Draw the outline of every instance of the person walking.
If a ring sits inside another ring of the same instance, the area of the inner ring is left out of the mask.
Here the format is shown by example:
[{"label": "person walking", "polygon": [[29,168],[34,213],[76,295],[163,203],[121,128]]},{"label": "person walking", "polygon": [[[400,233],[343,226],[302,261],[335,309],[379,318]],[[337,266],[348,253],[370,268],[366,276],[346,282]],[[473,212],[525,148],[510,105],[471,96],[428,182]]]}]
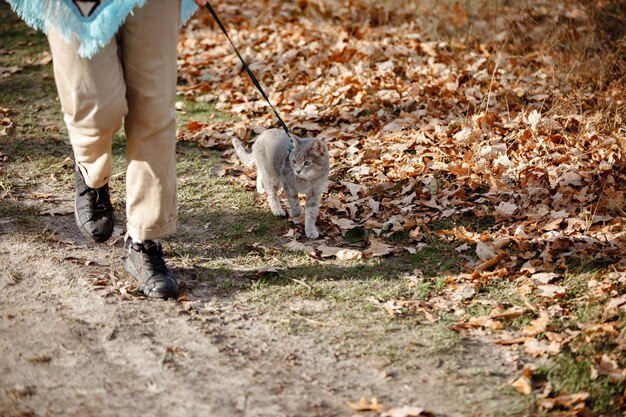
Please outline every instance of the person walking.
[{"label": "person walking", "polygon": [[160,239],[176,231],[178,218],[175,142],[175,106],[177,75],[177,48],[179,28],[207,0],[7,0],[12,7],[27,24],[46,33],[49,41],[56,85],[75,160],[75,218],[79,230],[93,242],[104,242],[112,236],[115,220],[108,184],[111,178],[113,137],[123,124],[127,139],[126,156],[126,231],[131,241],[125,266],[127,271],[141,283],[140,290],[149,297],[176,298],[179,294],[178,282],[166,264]]}]

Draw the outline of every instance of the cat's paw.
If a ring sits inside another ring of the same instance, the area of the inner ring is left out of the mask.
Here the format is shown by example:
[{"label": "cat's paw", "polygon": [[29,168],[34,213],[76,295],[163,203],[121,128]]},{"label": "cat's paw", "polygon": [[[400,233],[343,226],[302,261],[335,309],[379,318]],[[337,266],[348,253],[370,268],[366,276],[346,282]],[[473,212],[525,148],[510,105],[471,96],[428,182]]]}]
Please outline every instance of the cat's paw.
[{"label": "cat's paw", "polygon": [[279,217],[287,217],[287,215],[285,211],[281,208],[275,208],[271,210],[273,214]]},{"label": "cat's paw", "polygon": [[319,233],[315,227],[311,228],[305,228],[305,232],[306,236],[310,239],[316,239],[319,237]]}]

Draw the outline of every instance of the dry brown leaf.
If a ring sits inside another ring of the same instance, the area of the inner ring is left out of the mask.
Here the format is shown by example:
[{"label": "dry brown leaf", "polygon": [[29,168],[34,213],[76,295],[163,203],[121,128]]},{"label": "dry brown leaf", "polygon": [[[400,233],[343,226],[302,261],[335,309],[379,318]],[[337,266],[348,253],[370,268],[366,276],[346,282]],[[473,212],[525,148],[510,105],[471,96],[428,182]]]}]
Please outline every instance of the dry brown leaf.
[{"label": "dry brown leaf", "polygon": [[480,260],[484,262],[490,261],[492,259],[497,257],[498,253],[497,249],[493,244],[485,242],[478,242],[476,248],[476,253]]},{"label": "dry brown leaf", "polygon": [[524,395],[530,395],[532,392],[532,387],[530,379],[527,376],[523,375],[521,377],[514,381],[511,385],[515,390]]},{"label": "dry brown leaf", "polygon": [[626,381],[626,369],[620,369],[616,361],[606,354],[603,354],[600,360],[595,362],[592,366],[592,376],[594,379],[600,376],[604,376],[608,377],[609,381],[614,383],[618,383]]},{"label": "dry brown leaf", "polygon": [[394,247],[386,244],[379,240],[374,238],[369,238],[369,246],[362,255],[367,258],[374,257],[381,257],[390,254],[394,252]]},{"label": "dry brown leaf", "polygon": [[530,309],[518,306],[514,306],[504,311],[495,311],[489,314],[490,317],[494,319],[510,319],[522,316],[530,311]]},{"label": "dry brown leaf", "polygon": [[544,285],[538,285],[535,291],[535,294],[540,297],[550,298],[555,299],[564,297],[566,293],[566,289],[565,287],[553,284],[548,284]]},{"label": "dry brown leaf", "polygon": [[412,406],[404,406],[400,407],[394,407],[382,413],[380,417],[411,417],[432,416],[432,413],[426,411],[424,408]]},{"label": "dry brown leaf", "polygon": [[37,58],[35,62],[35,65],[46,65],[52,62],[52,56],[50,52],[46,51],[43,51]]},{"label": "dry brown leaf", "polygon": [[342,181],[341,184],[346,187],[351,194],[354,198],[358,198],[362,192],[364,194],[367,189],[364,185],[360,184],[357,184],[345,181]]},{"label": "dry brown leaf", "polygon": [[544,339],[540,341],[534,338],[528,337],[524,343],[524,347],[526,352],[530,355],[534,357],[549,355],[555,355],[560,353],[562,345],[555,341],[549,341]]},{"label": "dry brown leaf", "polygon": [[537,404],[541,407],[548,410],[552,410],[554,407],[559,406],[567,408],[571,408],[580,403],[582,403],[588,399],[591,393],[585,392],[578,392],[578,393],[567,395],[561,395],[557,397],[551,398],[544,398],[537,401]]},{"label": "dry brown leaf", "polygon": [[543,284],[549,284],[554,280],[559,279],[560,275],[556,273],[551,273],[543,272],[541,273],[536,273],[532,274],[530,278],[534,283],[538,285]]},{"label": "dry brown leaf", "polygon": [[469,299],[473,298],[476,293],[476,285],[473,283],[467,283],[459,286],[454,290],[450,297],[451,300],[456,301],[460,301]]},{"label": "dry brown leaf", "polygon": [[476,267],[476,272],[481,272],[486,270],[496,265],[509,256],[505,253],[500,253],[493,257],[494,258],[489,259]]},{"label": "dry brown leaf", "polygon": [[354,411],[360,412],[369,411],[373,411],[379,413],[381,412],[381,405],[376,397],[372,397],[371,400],[365,399],[367,398],[361,397],[358,403],[353,403],[348,400],[347,405]]},{"label": "dry brown leaf", "polygon": [[524,333],[529,336],[535,336],[538,334],[547,332],[547,328],[549,321],[549,317],[548,312],[544,310],[539,313],[539,317],[536,319],[531,321],[529,325],[524,327],[523,330]]},{"label": "dry brown leaf", "polygon": [[272,267],[262,267],[260,268],[247,271],[246,270],[246,275],[251,279],[258,279],[269,276],[275,276],[280,274],[280,270]]},{"label": "dry brown leaf", "polygon": [[205,125],[201,123],[196,121],[191,121],[187,124],[186,129],[191,132],[199,131]]},{"label": "dry brown leaf", "polygon": [[63,216],[70,215],[74,213],[74,208],[72,207],[56,207],[58,208],[54,208],[46,210],[42,210],[39,214],[42,215],[59,216]]},{"label": "dry brown leaf", "polygon": [[91,282],[92,285],[97,286],[105,286],[109,284],[109,280],[108,277],[101,277],[99,278],[94,278]]},{"label": "dry brown leaf", "polygon": [[477,317],[472,317],[468,322],[469,325],[473,327],[480,327],[489,328],[493,330],[501,330],[504,328],[504,324],[501,322],[492,318],[489,314]]},{"label": "dry brown leaf", "polygon": [[360,251],[352,249],[341,249],[341,250],[337,252],[335,256],[338,260],[347,261],[351,261],[358,260],[362,259],[363,255],[364,254]]},{"label": "dry brown leaf", "polygon": [[516,337],[518,338],[496,340],[495,343],[499,345],[507,346],[519,344],[523,344],[530,338],[526,337]]},{"label": "dry brown leaf", "polygon": [[606,305],[603,314],[606,320],[614,317],[618,315],[620,311],[626,311],[626,294],[621,295],[621,296],[611,299]]},{"label": "dry brown leaf", "polygon": [[342,249],[338,247],[330,247],[325,245],[321,245],[317,247],[317,251],[321,251],[320,256],[320,257],[325,258],[333,257],[337,255],[337,253]]},{"label": "dry brown leaf", "polygon": [[226,175],[227,173],[228,168],[226,165],[222,164],[217,164],[212,167],[211,168],[211,173],[216,176],[218,177],[222,177]]},{"label": "dry brown leaf", "polygon": [[415,313],[419,312],[424,314],[426,321],[432,324],[438,320],[430,311],[432,307],[429,303],[419,300],[390,300],[382,304],[382,306],[390,316],[396,317],[405,315],[409,312]]},{"label": "dry brown leaf", "polygon": [[323,258],[335,257],[339,260],[345,261],[358,260],[362,258],[363,256],[362,252],[357,250],[352,249],[348,249],[337,247],[332,247],[324,245],[321,245],[316,248],[321,252],[320,256]]},{"label": "dry brown leaf", "polygon": [[519,205],[509,202],[501,202],[500,204],[495,207],[495,211],[496,215],[501,217],[502,218],[509,218],[519,209]]},{"label": "dry brown leaf", "polygon": [[0,67],[0,78],[5,78],[12,74],[22,71],[22,68],[17,66],[13,66],[9,67]]},{"label": "dry brown leaf", "polygon": [[72,158],[68,157],[64,159],[64,160],[57,164],[55,164],[56,167],[63,168],[70,168],[74,166],[74,161]]},{"label": "dry brown leaf", "polygon": [[335,224],[343,230],[349,230],[354,228],[357,226],[355,223],[348,219],[344,218],[339,218],[335,216],[334,216],[330,218],[331,223]]},{"label": "dry brown leaf", "polygon": [[292,240],[284,244],[284,245],[288,250],[293,251],[299,251],[304,252],[308,254],[314,254],[316,250],[312,247],[304,244],[295,240]]}]

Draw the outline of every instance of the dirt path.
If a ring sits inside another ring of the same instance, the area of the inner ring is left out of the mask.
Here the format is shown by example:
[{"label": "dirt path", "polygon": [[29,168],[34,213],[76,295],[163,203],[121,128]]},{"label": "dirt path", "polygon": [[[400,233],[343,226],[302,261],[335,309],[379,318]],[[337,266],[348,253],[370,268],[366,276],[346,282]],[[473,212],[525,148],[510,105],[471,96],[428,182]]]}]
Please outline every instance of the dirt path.
[{"label": "dirt path", "polygon": [[[94,286],[91,281],[112,268],[122,277],[122,241],[113,246],[89,245],[74,231],[73,218],[67,217],[46,218],[50,227],[60,232],[55,240],[27,239],[11,233],[16,219],[3,219],[0,237],[0,262],[2,274],[0,305],[0,416],[119,416],[123,415],[216,416],[339,416],[356,414],[345,404],[363,397],[376,397],[384,404],[421,406],[439,415],[464,416],[498,415],[498,408],[507,407],[507,396],[496,389],[510,377],[511,364],[490,345],[476,340],[464,340],[458,353],[449,357],[416,356],[412,371],[395,372],[394,367],[375,355],[354,355],[323,325],[314,333],[292,335],[273,325],[240,294],[230,298],[217,298],[198,284],[190,294],[191,303],[152,301],[131,295],[125,296],[111,286]],[[366,341],[368,329],[356,329]]]}]

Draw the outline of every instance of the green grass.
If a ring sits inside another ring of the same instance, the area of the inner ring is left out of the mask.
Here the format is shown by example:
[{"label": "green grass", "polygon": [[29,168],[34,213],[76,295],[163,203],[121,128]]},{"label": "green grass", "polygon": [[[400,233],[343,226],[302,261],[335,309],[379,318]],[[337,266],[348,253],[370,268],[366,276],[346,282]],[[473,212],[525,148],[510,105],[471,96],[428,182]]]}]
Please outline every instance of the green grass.
[{"label": "green grass", "polygon": [[42,223],[36,216],[40,207],[22,204],[21,200],[24,195],[44,185],[53,189],[62,189],[69,175],[62,161],[72,153],[63,132],[62,121],[59,104],[53,100],[56,94],[52,73],[52,64],[40,64],[41,59],[47,51],[47,41],[45,36],[26,27],[10,9],[7,3],[0,1],[0,12],[2,16],[0,44],[0,67],[19,67],[21,71],[0,77],[0,107],[9,109],[7,116],[15,126],[4,136],[0,136],[0,151],[8,159],[0,164],[0,217],[11,217],[16,224],[28,230],[38,230]]},{"label": "green grass", "polygon": [[427,277],[439,277],[444,274],[451,274],[460,272],[462,269],[462,263],[464,259],[460,253],[454,250],[450,243],[439,239],[433,235],[427,235],[426,238],[428,245],[416,253],[411,255],[408,259],[411,265],[415,268],[419,269]]},{"label": "green grass", "polygon": [[230,114],[219,111],[216,107],[216,101],[199,102],[187,100],[182,100],[182,109],[177,112],[177,117],[180,127],[185,126],[188,122],[193,121],[204,123],[219,122],[232,120],[232,116]]},{"label": "green grass", "polygon": [[617,401],[626,387],[626,383],[612,383],[606,378],[602,377],[595,379],[591,375],[591,359],[568,352],[557,357],[548,365],[539,369],[536,373],[537,379],[543,379],[552,384],[555,394],[572,394],[580,392],[590,392],[590,398],[586,403],[594,415],[603,415],[608,416],[619,415],[620,407]]},{"label": "green grass", "polygon": [[574,275],[591,275],[598,272],[605,270],[607,266],[613,264],[618,260],[606,259],[595,259],[590,256],[585,257],[581,256],[574,256],[568,258],[566,262],[570,273]]}]

